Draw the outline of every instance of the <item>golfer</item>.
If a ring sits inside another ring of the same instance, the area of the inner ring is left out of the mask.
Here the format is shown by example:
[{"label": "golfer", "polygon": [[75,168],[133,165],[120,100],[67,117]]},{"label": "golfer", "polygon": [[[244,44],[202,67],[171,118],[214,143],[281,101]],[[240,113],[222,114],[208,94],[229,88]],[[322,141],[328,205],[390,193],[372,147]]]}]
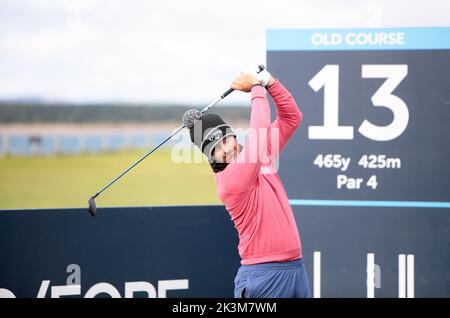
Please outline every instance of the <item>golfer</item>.
[{"label": "golfer", "polygon": [[[238,248],[241,259],[241,266],[236,274],[234,296],[238,298],[303,298],[310,297],[309,283],[303,263],[301,243],[296,223],[285,191],[277,172],[275,162],[277,157],[301,123],[302,115],[290,92],[266,71],[259,73],[242,73],[232,82],[231,88],[251,94],[251,114],[249,131],[245,144],[239,146],[234,131],[216,114],[206,114],[190,130],[191,139],[207,157],[214,172],[218,195],[229,213],[239,235],[239,244]],[[276,105],[277,118],[271,123],[270,109],[267,95],[267,91]]]}]

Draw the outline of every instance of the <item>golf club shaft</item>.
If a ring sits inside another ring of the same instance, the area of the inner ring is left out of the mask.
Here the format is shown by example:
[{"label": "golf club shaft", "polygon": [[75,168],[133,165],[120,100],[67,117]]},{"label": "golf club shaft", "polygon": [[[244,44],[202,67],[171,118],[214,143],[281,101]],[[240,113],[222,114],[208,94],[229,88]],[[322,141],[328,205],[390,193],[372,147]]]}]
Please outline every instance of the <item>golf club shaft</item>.
[{"label": "golf club shaft", "polygon": [[94,195],[91,197],[95,198],[119,179],[148,156],[160,147],[184,128],[186,126],[181,126],[176,129],[176,131],[169,136],[159,144],[150,150],[139,159],[114,179],[110,182],[107,185]]},{"label": "golf club shaft", "polygon": [[[160,147],[178,133],[185,127],[184,125],[177,128],[176,131],[169,136],[159,144],[150,150],[139,159],[114,179],[110,182],[104,187],[102,189],[92,196],[92,198],[96,198],[98,196],[105,190],[109,187],[124,175],[148,156]],[[204,112],[216,104],[221,100],[224,98],[234,90],[230,88],[218,98],[203,109],[201,112],[202,113]]]},{"label": "golf club shaft", "polygon": [[[224,98],[234,91],[234,90],[235,89],[231,88],[229,89],[221,95],[220,96],[217,100],[214,101],[203,109],[202,108],[201,113],[203,113],[209,109],[211,107]],[[265,69],[265,66],[261,64],[261,65],[258,66],[258,70],[257,73],[259,73]]]},{"label": "golf club shaft", "polygon": [[[174,133],[169,136],[159,144],[150,150],[134,163],[99,191],[91,197],[94,199],[118,180],[148,156],[160,147],[178,133],[186,126],[182,125],[176,129]],[[202,114],[227,96],[235,90],[232,88],[230,88],[222,94],[215,100],[203,109],[201,111]],[[262,65],[258,65],[258,74],[266,68]]]}]

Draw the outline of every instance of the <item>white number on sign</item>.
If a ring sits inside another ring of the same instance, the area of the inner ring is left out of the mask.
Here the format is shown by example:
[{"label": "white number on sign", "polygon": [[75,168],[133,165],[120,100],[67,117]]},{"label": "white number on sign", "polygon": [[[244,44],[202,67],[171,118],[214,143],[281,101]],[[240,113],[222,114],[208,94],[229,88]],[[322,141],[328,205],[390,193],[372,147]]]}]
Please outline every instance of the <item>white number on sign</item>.
[{"label": "white number on sign", "polygon": [[369,179],[366,184],[368,187],[372,187],[372,189],[376,189],[378,184],[376,180],[376,175],[372,175]]},{"label": "white number on sign", "polygon": [[404,101],[397,96],[391,94],[394,90],[406,76],[408,71],[407,65],[362,65],[362,78],[387,78],[383,84],[375,93],[371,99],[375,107],[385,107],[391,110],[393,114],[393,120],[388,126],[378,126],[371,123],[366,119],[359,128],[360,133],[370,139],[380,141],[387,141],[392,140],[401,135],[406,128],[409,120],[409,112],[407,106]]},{"label": "white number on sign", "polygon": [[323,86],[324,90],[324,122],[323,126],[309,126],[309,139],[353,139],[353,126],[339,126],[338,120],[339,108],[339,65],[325,65],[309,82],[309,84],[317,93]]},{"label": "white number on sign", "polygon": [[[392,140],[400,136],[407,127],[409,119],[409,113],[408,108],[404,101],[397,96],[391,94],[395,89],[407,75],[408,71],[408,65],[362,65],[362,78],[386,78],[386,80],[378,90],[374,94],[371,99],[374,107],[384,107],[390,109],[393,114],[393,120],[389,125],[383,126],[377,126],[365,119],[358,130],[361,134],[370,139],[378,141],[387,141]],[[353,126],[339,126],[339,65],[326,65],[309,81],[309,85],[317,92],[324,87],[324,121],[322,126],[310,126],[308,132],[309,139],[328,139],[353,140]]]}]

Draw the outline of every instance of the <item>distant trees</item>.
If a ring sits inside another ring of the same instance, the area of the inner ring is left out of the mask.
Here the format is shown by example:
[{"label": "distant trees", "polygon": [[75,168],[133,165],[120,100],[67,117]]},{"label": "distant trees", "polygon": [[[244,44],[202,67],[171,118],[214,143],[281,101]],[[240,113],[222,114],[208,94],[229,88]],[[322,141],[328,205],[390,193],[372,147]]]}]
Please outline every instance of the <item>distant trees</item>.
[{"label": "distant trees", "polygon": [[[134,105],[115,105],[111,104],[97,105],[82,105],[30,104],[7,102],[0,102],[0,123],[65,123],[63,122],[78,123],[106,122],[110,123],[121,122],[149,122],[172,121],[181,121],[182,116],[185,111],[191,108],[195,108],[199,109],[203,106],[198,107],[161,105],[152,106]],[[216,106],[212,111],[222,116],[227,120],[248,120],[250,113],[250,106]]]}]

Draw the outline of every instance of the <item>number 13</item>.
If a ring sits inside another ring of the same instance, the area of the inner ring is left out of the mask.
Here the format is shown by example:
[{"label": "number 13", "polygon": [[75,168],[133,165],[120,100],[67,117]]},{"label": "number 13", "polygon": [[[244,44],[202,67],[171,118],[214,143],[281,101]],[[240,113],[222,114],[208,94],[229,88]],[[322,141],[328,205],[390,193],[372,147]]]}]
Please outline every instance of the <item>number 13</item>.
[{"label": "number 13", "polygon": [[[358,130],[361,134],[370,139],[378,141],[387,141],[392,140],[401,135],[408,125],[409,117],[408,107],[402,99],[392,94],[393,91],[407,75],[408,71],[408,65],[362,65],[362,78],[386,78],[386,80],[371,98],[372,102],[375,107],[385,107],[391,110],[393,114],[393,120],[388,126],[377,126],[365,119]],[[338,121],[339,103],[338,105],[339,93],[339,65],[325,65],[308,83],[317,93],[323,86],[324,90],[324,121],[322,126],[310,126],[308,132],[309,139],[330,139],[353,140],[353,126],[340,126]]]}]

